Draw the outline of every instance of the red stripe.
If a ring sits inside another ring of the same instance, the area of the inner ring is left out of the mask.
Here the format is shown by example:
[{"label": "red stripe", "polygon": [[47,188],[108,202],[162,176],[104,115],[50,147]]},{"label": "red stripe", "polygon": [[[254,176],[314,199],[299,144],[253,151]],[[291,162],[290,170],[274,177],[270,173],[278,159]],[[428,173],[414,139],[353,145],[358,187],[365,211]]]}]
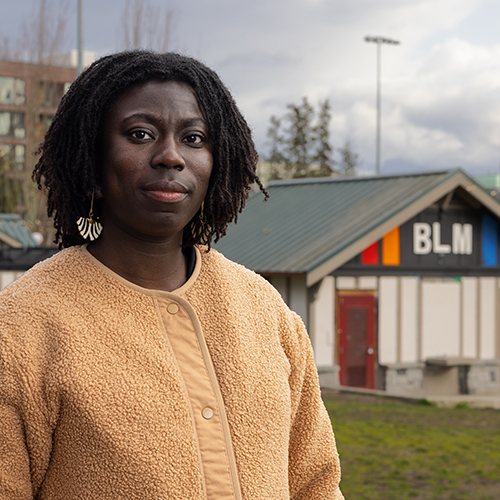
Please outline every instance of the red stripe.
[{"label": "red stripe", "polygon": [[362,252],[361,257],[361,261],[363,265],[375,265],[379,264],[379,242],[377,241],[368,247]]}]

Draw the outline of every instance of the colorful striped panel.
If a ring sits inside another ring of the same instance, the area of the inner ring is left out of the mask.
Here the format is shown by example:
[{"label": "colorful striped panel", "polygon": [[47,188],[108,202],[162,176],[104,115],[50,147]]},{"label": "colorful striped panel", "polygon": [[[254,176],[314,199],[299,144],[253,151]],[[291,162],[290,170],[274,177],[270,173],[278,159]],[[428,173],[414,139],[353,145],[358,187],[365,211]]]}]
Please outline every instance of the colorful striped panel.
[{"label": "colorful striped panel", "polygon": [[491,217],[485,214],[482,217],[482,265],[485,267],[494,267],[498,266],[498,226],[496,221]]},{"label": "colorful striped panel", "polygon": [[382,240],[382,261],[383,265],[394,266],[400,265],[400,230],[398,226],[385,235]]},{"label": "colorful striped panel", "polygon": [[361,263],[364,265],[379,265],[379,242],[377,241],[368,247],[362,252],[361,257]]}]

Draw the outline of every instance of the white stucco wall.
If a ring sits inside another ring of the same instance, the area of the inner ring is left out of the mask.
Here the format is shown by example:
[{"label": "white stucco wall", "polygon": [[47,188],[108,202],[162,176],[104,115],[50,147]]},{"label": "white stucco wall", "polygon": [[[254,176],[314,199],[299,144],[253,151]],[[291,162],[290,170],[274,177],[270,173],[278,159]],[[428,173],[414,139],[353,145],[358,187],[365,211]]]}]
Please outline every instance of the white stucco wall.
[{"label": "white stucco wall", "polygon": [[479,346],[479,358],[485,360],[495,359],[496,355],[496,299],[497,287],[496,278],[490,277],[483,277],[479,279],[479,292],[480,296],[479,305],[479,311],[480,315],[479,320],[480,327]]},{"label": "white stucco wall", "polygon": [[299,314],[309,328],[317,367],[335,366],[336,321],[335,300],[336,290],[377,290],[378,300],[378,362],[383,365],[417,363],[433,357],[461,357],[491,360],[497,358],[499,347],[499,312],[496,307],[500,300],[500,279],[491,277],[463,277],[458,280],[406,276],[364,277],[334,277],[328,276],[320,284],[312,304],[308,304],[309,297],[304,277],[287,277],[272,278],[271,282],[280,292],[290,308]]},{"label": "white stucco wall", "polygon": [[353,290],[357,288],[357,281],[355,277],[345,276],[338,276],[337,279],[336,288],[340,290]]},{"label": "white stucco wall", "polygon": [[461,351],[461,356],[465,357],[474,358],[477,356],[477,329],[478,325],[477,310],[478,277],[463,277],[461,282],[462,288],[462,328]]},{"label": "white stucco wall", "polygon": [[315,361],[318,368],[334,366],[335,310],[335,279],[330,276],[326,276],[321,282],[314,301],[311,308],[311,312],[313,316],[311,323],[312,327],[311,336],[313,340],[313,346]]},{"label": "white stucco wall", "polygon": [[453,281],[442,281],[422,280],[422,356],[424,360],[430,357],[458,357],[460,353],[460,301],[461,283]]},{"label": "white stucco wall", "polygon": [[378,322],[378,355],[379,363],[384,365],[398,362],[398,334],[399,330],[398,319],[398,277],[379,277],[379,283]]},{"label": "white stucco wall", "polygon": [[401,362],[405,362],[413,363],[417,362],[419,357],[418,348],[419,322],[420,321],[419,314],[419,288],[420,280],[416,277],[400,277],[400,284],[401,303],[400,319],[401,331],[400,335],[401,349]]},{"label": "white stucco wall", "polygon": [[289,307],[299,315],[307,326],[308,316],[308,297],[306,285],[306,277],[290,277],[290,288]]},{"label": "white stucco wall", "polygon": [[358,286],[357,286],[359,290],[376,290],[378,287],[378,278],[375,276],[362,276],[358,278]]},{"label": "white stucco wall", "polygon": [[306,285],[306,277],[272,277],[269,281],[280,293],[283,299],[291,309],[299,315],[307,326],[308,316],[308,297]]},{"label": "white stucco wall", "polygon": [[269,281],[278,291],[281,295],[284,301],[288,304],[289,300],[288,297],[288,293],[287,278],[285,277],[270,277]]},{"label": "white stucco wall", "polygon": [[403,277],[380,277],[379,282],[379,360],[380,364],[403,363],[414,363],[434,357],[464,357],[491,360],[496,358],[498,347],[498,321],[499,313],[496,306],[499,300],[500,279],[491,277],[464,277],[459,280],[425,278]]}]

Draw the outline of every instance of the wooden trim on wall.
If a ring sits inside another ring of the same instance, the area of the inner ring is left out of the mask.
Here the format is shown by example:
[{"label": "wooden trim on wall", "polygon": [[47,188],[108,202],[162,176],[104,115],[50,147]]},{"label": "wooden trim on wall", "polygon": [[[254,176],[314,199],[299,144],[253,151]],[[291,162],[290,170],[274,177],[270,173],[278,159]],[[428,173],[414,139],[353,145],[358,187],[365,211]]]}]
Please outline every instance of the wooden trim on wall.
[{"label": "wooden trim on wall", "polygon": [[459,320],[459,356],[463,358],[464,330],[464,289],[463,282],[464,281],[460,280],[460,284],[459,307],[459,315],[460,313]]},{"label": "wooden trim on wall", "polygon": [[423,292],[422,279],[421,276],[418,282],[417,311],[417,361],[423,361],[423,327],[422,329],[423,321]]},{"label": "wooden trim on wall", "polygon": [[480,299],[481,295],[481,280],[478,276],[477,280],[476,301],[476,319],[477,323],[476,328],[476,359],[480,359],[481,335],[481,303]]},{"label": "wooden trim on wall", "polygon": [[401,277],[397,277],[397,307],[396,314],[397,334],[396,339],[397,337],[397,362],[401,364],[402,356],[402,320],[403,322],[401,307],[402,309],[402,294]]},{"label": "wooden trim on wall", "polygon": [[314,349],[316,341],[316,313],[317,305],[316,303],[320,288],[322,284],[322,280],[316,284],[306,289],[307,297],[307,324],[306,326]]},{"label": "wooden trim on wall", "polygon": [[495,344],[496,348],[495,357],[500,360],[500,299],[499,287],[500,281],[497,277],[495,285],[495,303],[496,307],[495,324]]}]

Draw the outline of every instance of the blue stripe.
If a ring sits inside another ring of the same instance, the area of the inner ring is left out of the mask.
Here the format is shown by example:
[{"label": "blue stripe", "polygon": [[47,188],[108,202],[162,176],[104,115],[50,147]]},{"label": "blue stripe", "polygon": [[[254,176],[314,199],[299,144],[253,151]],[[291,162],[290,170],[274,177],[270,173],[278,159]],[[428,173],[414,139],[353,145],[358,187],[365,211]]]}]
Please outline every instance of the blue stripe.
[{"label": "blue stripe", "polygon": [[491,217],[484,214],[482,217],[482,265],[485,267],[494,267],[498,266],[498,229],[497,222]]}]

